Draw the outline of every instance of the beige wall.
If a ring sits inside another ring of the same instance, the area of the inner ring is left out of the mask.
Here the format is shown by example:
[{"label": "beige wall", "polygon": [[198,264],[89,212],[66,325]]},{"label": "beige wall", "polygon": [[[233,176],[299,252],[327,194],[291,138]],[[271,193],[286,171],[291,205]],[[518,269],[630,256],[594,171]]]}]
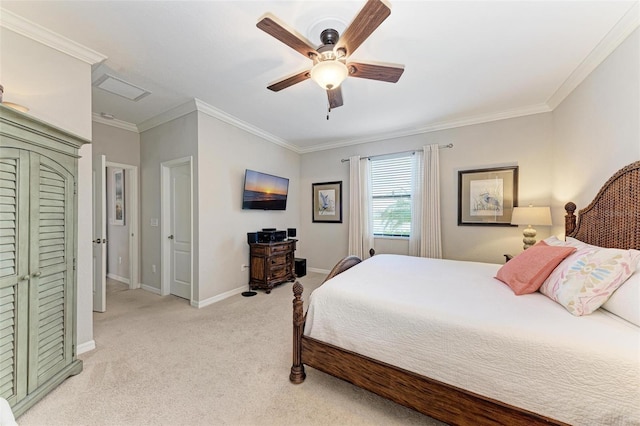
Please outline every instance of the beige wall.
[{"label": "beige wall", "polygon": [[[18,103],[30,108],[29,115],[87,139],[91,140],[91,64],[85,62],[4,28],[0,26],[0,80],[4,86],[4,100]],[[77,343],[80,351],[93,348],[92,289],[92,172],[91,168],[92,146],[88,144],[81,148],[78,166],[78,235],[77,280],[78,284],[77,301]]]},{"label": "beige wall", "polygon": [[126,130],[94,121],[93,124],[92,135],[93,155],[106,155],[106,161],[131,165],[140,167],[140,134],[136,132]]},{"label": "beige wall", "polygon": [[[160,227],[150,227],[150,218],[160,218],[160,163],[191,155],[194,159],[194,250],[193,297],[195,305],[205,305],[222,297],[245,290],[248,284],[248,270],[241,271],[241,265],[248,265],[248,247],[245,234],[267,227],[282,229],[299,226],[299,155],[289,150],[267,142],[261,138],[201,112],[194,112],[141,133],[142,228],[142,283],[159,291],[161,270]],[[289,197],[286,211],[243,211],[241,198],[245,168],[290,178]],[[152,273],[152,265],[156,265],[156,273]]]},{"label": "beige wall", "polygon": [[87,63],[0,26],[0,80],[4,87],[4,100],[20,104],[29,108],[29,114],[43,121],[90,140],[91,136],[91,66]]},{"label": "beige wall", "polygon": [[[161,225],[161,163],[189,156],[193,156],[194,186],[194,193],[197,193],[198,182],[197,177],[198,163],[197,114],[194,112],[175,119],[141,133],[140,139],[141,224],[140,228],[141,242],[140,274],[142,285],[159,291],[161,286],[161,226],[155,226],[151,226],[151,218],[157,219]],[[198,253],[197,241],[198,233],[197,197],[194,197],[194,221],[193,225],[194,233],[194,264],[197,265]],[[194,289],[197,289],[198,277],[195,265],[193,278]],[[156,265],[156,273],[152,271],[152,265]],[[198,294],[194,292],[194,299]]]},{"label": "beige wall", "polygon": [[[498,263],[504,260],[503,253],[519,253],[522,249],[522,234],[520,229],[511,227],[457,226],[457,200],[458,170],[517,165],[519,169],[519,204],[549,205],[550,199],[551,176],[549,172],[549,159],[551,152],[552,125],[551,114],[546,113],[401,138],[306,154],[302,156],[301,171],[302,205],[301,238],[308,241],[300,255],[307,257],[309,268],[330,269],[339,259],[347,254],[348,234],[349,164],[339,161],[352,155],[376,155],[415,149],[419,149],[428,144],[454,144],[454,149],[440,149],[441,204],[443,254],[445,258]],[[343,224],[311,223],[311,183],[343,180]],[[378,253],[408,254],[408,242],[401,239],[376,239],[375,248]],[[549,235],[549,229],[539,228],[540,238]]]},{"label": "beige wall", "polygon": [[554,126],[554,147],[551,159],[554,172],[552,193],[555,216],[563,214],[563,206],[568,201],[574,201],[579,209],[587,206],[607,179],[620,168],[634,161],[640,160],[640,30],[636,29],[617,49],[576,88],[553,112]]},{"label": "beige wall", "polygon": [[[199,208],[200,296],[199,301],[206,303],[217,296],[246,290],[248,286],[248,270],[242,271],[240,267],[249,263],[249,247],[247,243],[247,232],[254,232],[270,226],[284,231],[288,227],[298,228],[300,213],[300,192],[299,187],[300,155],[203,113],[198,113],[198,154],[200,165],[198,179],[201,183],[199,194]],[[290,179],[286,211],[242,210],[242,197],[245,169],[251,169]]]}]

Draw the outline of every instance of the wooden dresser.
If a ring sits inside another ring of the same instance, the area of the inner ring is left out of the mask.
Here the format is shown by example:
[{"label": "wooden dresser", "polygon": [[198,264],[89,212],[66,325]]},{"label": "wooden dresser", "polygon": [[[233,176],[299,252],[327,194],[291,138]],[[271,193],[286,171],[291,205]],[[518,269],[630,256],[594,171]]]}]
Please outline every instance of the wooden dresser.
[{"label": "wooden dresser", "polygon": [[273,287],[284,282],[295,280],[294,267],[294,262],[295,240],[286,240],[286,241],[270,243],[250,243],[250,279],[249,284],[251,289],[264,289],[268,295]]}]

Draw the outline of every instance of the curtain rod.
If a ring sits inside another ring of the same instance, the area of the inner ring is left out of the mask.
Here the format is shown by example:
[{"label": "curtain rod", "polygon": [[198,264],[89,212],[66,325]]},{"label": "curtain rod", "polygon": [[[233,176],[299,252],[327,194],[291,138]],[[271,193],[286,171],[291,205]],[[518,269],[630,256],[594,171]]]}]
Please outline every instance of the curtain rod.
[{"label": "curtain rod", "polygon": [[[374,157],[381,156],[409,153],[413,153],[417,151],[415,148],[414,150],[398,152],[385,154],[381,154],[373,156],[362,157],[360,158],[364,158],[369,159]],[[442,149],[453,148],[453,143],[448,143],[450,144],[443,145],[439,145],[439,149]],[[341,162],[349,162],[349,161],[348,157],[347,159],[341,159]]]}]

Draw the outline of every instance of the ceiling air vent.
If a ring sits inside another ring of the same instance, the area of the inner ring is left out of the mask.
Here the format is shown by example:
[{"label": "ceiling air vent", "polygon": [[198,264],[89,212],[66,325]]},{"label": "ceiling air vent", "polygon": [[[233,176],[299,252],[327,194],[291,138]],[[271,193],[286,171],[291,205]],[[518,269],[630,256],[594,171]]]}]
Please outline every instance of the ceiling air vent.
[{"label": "ceiling air vent", "polygon": [[125,98],[132,101],[136,102],[149,95],[151,92],[117,78],[108,74],[106,74],[93,82],[93,86],[97,87],[108,92]]}]

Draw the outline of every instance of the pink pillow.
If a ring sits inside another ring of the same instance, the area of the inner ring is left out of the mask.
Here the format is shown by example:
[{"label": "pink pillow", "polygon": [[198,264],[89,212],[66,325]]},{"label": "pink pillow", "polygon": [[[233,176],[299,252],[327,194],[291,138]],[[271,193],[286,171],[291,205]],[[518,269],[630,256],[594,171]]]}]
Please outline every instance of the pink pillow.
[{"label": "pink pillow", "polygon": [[576,250],[576,247],[556,246],[550,246],[542,241],[513,258],[498,270],[496,278],[502,281],[510,287],[516,295],[528,294],[536,292],[547,278],[560,262]]}]

